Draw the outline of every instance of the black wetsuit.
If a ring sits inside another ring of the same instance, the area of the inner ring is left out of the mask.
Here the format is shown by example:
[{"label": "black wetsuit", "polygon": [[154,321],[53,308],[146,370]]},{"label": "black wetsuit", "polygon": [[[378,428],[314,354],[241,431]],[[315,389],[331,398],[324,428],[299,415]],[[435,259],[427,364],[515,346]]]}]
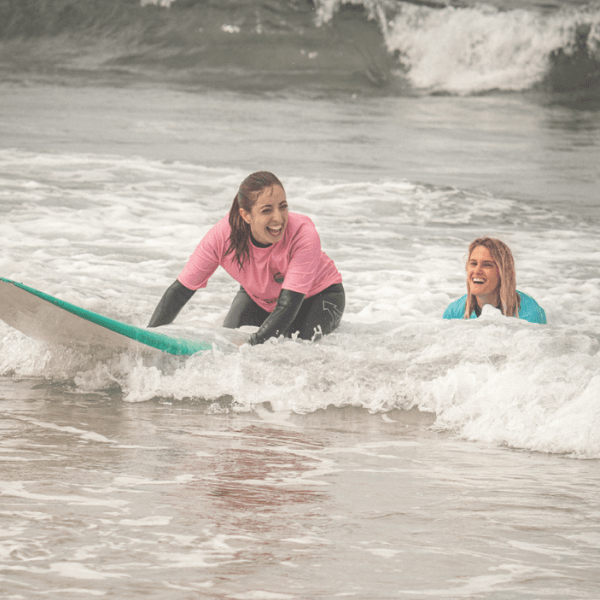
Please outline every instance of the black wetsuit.
[{"label": "black wetsuit", "polygon": [[[248,325],[259,327],[259,330],[251,335],[249,342],[253,345],[262,343],[271,337],[282,335],[289,337],[297,333],[300,339],[315,340],[332,332],[340,323],[345,307],[345,293],[342,283],[336,283],[306,300],[305,294],[284,289],[280,293],[274,310],[270,313],[259,306],[250,296],[242,286],[236,295],[223,324],[227,328],[237,328]],[[180,311],[196,291],[186,288],[177,279],[167,290],[156,308],[148,326],[153,327],[172,323]],[[267,247],[252,238],[250,242],[259,247]]]}]

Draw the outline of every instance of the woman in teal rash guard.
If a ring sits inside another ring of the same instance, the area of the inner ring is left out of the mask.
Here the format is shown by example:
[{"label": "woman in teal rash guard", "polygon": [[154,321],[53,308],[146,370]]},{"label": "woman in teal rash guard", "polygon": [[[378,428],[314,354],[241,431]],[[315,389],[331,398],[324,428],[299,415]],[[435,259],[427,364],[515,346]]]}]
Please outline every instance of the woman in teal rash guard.
[{"label": "woman in teal rash guard", "polygon": [[545,312],[534,299],[516,289],[516,277],[513,256],[507,245],[496,239],[485,237],[476,239],[470,244],[466,268],[468,293],[448,306],[443,315],[444,319],[471,319],[479,317],[484,304],[490,304],[501,311],[506,316],[511,316],[534,323],[546,324]]}]

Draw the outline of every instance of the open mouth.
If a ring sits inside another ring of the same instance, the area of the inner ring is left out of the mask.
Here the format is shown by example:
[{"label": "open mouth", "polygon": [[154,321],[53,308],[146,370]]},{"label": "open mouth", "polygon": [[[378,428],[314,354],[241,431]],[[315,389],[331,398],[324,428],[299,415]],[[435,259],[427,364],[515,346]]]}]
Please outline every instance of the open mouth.
[{"label": "open mouth", "polygon": [[477,278],[473,278],[472,281],[475,284],[483,284],[487,281],[485,279]]},{"label": "open mouth", "polygon": [[282,232],[284,227],[280,226],[278,227],[267,227],[267,230],[270,235],[274,237],[278,237]]}]

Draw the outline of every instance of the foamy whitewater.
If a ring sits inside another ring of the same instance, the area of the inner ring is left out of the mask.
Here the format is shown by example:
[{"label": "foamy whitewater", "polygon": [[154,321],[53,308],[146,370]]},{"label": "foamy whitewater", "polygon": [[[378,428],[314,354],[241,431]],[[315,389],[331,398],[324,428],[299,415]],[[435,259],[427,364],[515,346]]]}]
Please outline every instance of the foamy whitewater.
[{"label": "foamy whitewater", "polygon": [[[273,170],[284,183],[291,210],[311,216],[343,278],[348,301],[340,329],[317,343],[278,339],[253,348],[220,326],[238,286],[220,269],[165,330],[221,341],[214,351],[190,357],[152,356],[106,348],[45,346],[0,322],[0,587],[3,598],[115,598],[279,600],[349,597],[362,600],[400,598],[597,599],[600,582],[600,292],[600,135],[598,3],[557,3],[313,2],[63,2],[29,6],[0,3],[0,274],[87,309],[143,327],[204,233],[227,212],[241,179],[256,169]],[[491,308],[475,321],[443,321],[445,306],[465,293],[465,259],[469,241],[485,234],[505,240],[515,255],[518,289],[534,297],[547,313],[546,327],[504,317]]]}]

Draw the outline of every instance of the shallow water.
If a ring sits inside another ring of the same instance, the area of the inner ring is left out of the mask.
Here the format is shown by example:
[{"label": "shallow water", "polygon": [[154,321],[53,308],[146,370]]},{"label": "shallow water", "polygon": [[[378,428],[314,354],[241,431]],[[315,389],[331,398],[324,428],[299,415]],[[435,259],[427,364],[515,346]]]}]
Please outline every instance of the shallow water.
[{"label": "shallow water", "polygon": [[500,198],[521,199],[535,205],[557,207],[560,211],[599,218],[597,184],[600,177],[600,121],[597,111],[569,109],[561,106],[544,106],[539,99],[508,96],[457,98],[438,97],[410,98],[361,98],[313,99],[272,95],[258,97],[226,92],[173,91],[162,87],[123,89],[88,86],[80,88],[39,85],[6,85],[1,91],[5,100],[0,110],[0,129],[4,147],[39,152],[110,154],[187,162],[211,167],[234,166],[244,172],[253,172],[265,165],[283,176],[370,182],[385,178],[490,192]]},{"label": "shallow water", "polygon": [[[256,347],[230,345],[192,358],[146,356],[101,348],[45,346],[0,323],[0,590],[5,598],[63,597],[292,599],[301,598],[596,598],[599,581],[598,462],[600,455],[600,252],[600,142],[596,74],[597,5],[578,2],[438,6],[396,2],[297,2],[205,3],[178,0],[163,6],[81,2],[62,13],[66,3],[0,4],[0,73],[0,274],[107,316],[143,326],[203,234],[226,213],[241,179],[255,169],[271,169],[283,180],[292,210],[311,216],[343,277],[348,302],[340,330],[316,344],[281,339]],[[469,241],[483,234],[502,238],[514,250],[518,289],[533,296],[546,310],[548,326],[529,325],[491,312],[474,322],[442,321],[444,307],[465,292],[464,260]],[[174,327],[183,333],[217,335],[237,285],[219,270],[183,310]],[[493,46],[508,23],[514,32]],[[519,67],[507,77],[506,59]]]},{"label": "shallow water", "polygon": [[60,388],[29,381],[2,381],[3,455],[2,511],[4,528],[2,587],[14,598],[43,595],[145,597],[267,598],[366,597],[526,598],[530,597],[595,598],[598,581],[598,477],[595,463],[463,442],[430,430],[434,415],[412,411],[370,415],[359,409],[327,410],[304,415],[275,413],[267,406],[257,406],[255,414],[209,414],[198,403],[155,401],[128,405],[109,395],[73,395]]}]

